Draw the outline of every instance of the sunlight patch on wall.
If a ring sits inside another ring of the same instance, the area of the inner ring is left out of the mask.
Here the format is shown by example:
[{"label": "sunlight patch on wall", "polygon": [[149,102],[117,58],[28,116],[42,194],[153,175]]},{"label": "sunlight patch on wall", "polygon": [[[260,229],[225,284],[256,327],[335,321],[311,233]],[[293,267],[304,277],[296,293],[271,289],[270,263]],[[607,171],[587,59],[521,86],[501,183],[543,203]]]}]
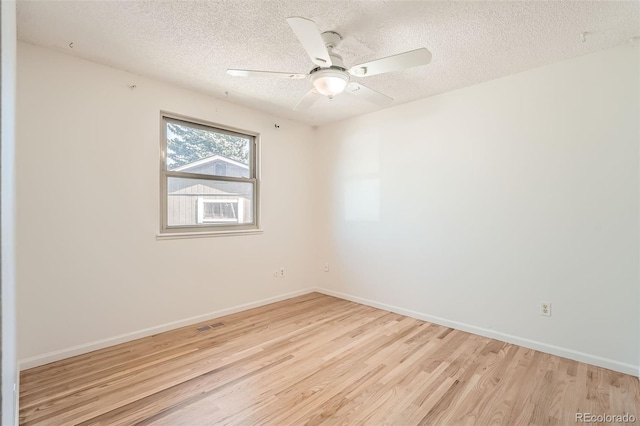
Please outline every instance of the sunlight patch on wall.
[{"label": "sunlight patch on wall", "polygon": [[350,222],[378,222],[380,219],[380,178],[372,178],[370,179],[361,179],[349,181],[345,183],[345,191],[344,195],[345,209],[345,221]]}]

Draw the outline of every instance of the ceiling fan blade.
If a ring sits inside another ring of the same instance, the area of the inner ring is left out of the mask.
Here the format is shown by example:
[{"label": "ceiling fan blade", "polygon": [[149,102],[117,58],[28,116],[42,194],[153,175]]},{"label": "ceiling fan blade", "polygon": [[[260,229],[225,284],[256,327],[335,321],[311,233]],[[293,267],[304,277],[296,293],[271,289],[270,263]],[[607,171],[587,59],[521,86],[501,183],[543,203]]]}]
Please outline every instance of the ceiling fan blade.
[{"label": "ceiling fan blade", "polygon": [[302,79],[308,77],[308,74],[292,73],[277,72],[267,71],[243,70],[237,69],[228,69],[226,73],[233,76],[244,77],[270,77],[290,79]]},{"label": "ceiling fan blade", "polygon": [[305,110],[310,108],[322,95],[318,93],[315,89],[312,89],[299,101],[293,109],[296,110]]},{"label": "ceiling fan blade", "polygon": [[414,50],[364,63],[352,67],[347,71],[352,75],[362,77],[375,75],[414,67],[428,64],[431,60],[431,53],[425,48],[422,48]]},{"label": "ceiling fan blade", "polygon": [[365,86],[355,82],[351,82],[348,86],[346,92],[362,99],[381,106],[386,106],[390,104],[394,99],[383,94]]},{"label": "ceiling fan blade", "polygon": [[290,17],[286,20],[304,48],[313,63],[321,67],[330,67],[332,63],[329,53],[322,38],[321,34],[314,21],[300,17]]}]

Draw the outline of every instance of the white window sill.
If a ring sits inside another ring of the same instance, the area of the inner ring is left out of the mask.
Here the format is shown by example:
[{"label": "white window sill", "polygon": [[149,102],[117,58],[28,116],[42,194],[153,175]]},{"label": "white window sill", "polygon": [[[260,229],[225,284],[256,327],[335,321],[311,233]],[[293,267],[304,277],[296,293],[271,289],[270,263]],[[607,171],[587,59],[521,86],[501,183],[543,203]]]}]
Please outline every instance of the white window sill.
[{"label": "white window sill", "polygon": [[198,232],[174,233],[162,233],[156,234],[156,240],[186,239],[197,238],[201,238],[218,237],[240,235],[255,235],[264,233],[261,229],[249,229],[247,230],[239,230],[217,231]]}]

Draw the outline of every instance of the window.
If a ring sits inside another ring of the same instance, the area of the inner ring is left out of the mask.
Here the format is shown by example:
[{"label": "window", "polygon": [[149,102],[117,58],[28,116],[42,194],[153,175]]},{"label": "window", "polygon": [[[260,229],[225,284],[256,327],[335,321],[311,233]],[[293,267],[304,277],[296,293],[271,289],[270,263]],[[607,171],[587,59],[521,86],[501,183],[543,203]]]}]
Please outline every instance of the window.
[{"label": "window", "polygon": [[256,135],[235,130],[225,129],[219,126],[182,117],[162,114],[161,179],[162,234],[207,233],[258,230],[258,215],[257,206],[259,183],[257,177],[257,150]]}]

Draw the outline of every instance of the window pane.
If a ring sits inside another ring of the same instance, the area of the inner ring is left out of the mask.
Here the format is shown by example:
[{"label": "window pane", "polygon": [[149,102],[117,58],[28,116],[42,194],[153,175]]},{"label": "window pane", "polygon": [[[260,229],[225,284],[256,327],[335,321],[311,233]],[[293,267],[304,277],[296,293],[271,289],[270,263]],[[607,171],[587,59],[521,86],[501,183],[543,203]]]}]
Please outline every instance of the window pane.
[{"label": "window pane", "polygon": [[244,224],[250,224],[254,223],[253,212],[253,202],[254,184],[250,182],[234,182],[214,180],[169,177],[167,181],[167,212],[168,226],[202,226]]},{"label": "window pane", "polygon": [[195,126],[189,126],[187,122],[166,121],[167,145],[167,170],[212,175],[250,178],[249,166],[251,141],[249,137],[238,136],[212,130],[208,130]]}]

